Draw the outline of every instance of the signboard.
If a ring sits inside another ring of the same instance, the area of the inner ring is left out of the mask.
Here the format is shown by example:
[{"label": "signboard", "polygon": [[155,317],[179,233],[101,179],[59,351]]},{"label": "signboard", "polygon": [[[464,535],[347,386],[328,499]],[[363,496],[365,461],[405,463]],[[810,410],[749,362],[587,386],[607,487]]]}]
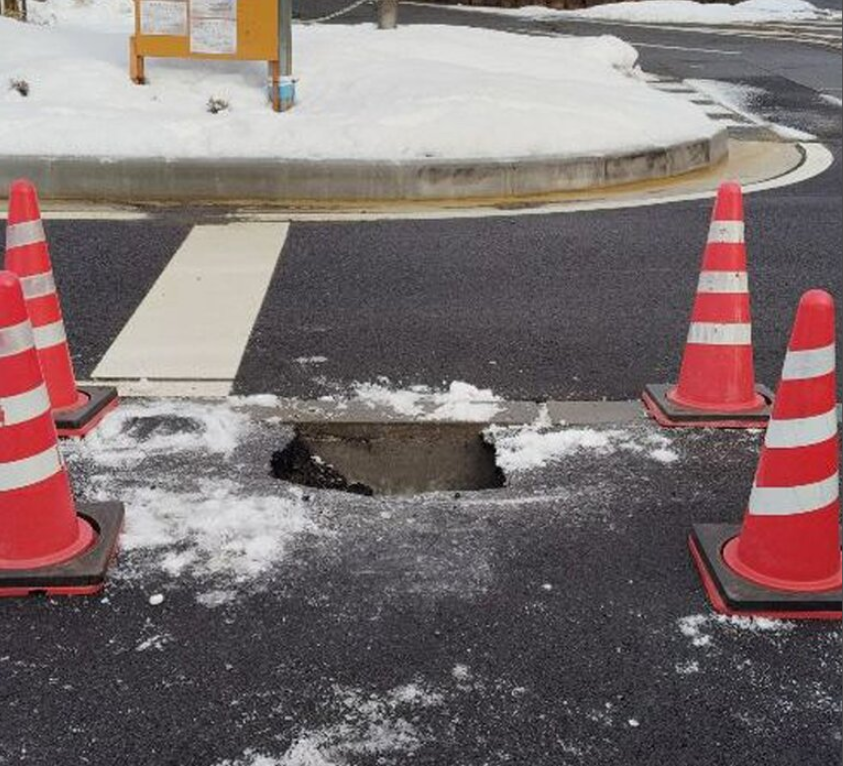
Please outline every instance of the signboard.
[{"label": "signboard", "polygon": [[274,107],[277,111],[284,107],[278,94],[282,76],[292,75],[289,33],[291,18],[291,3],[287,0],[135,0],[135,34],[131,40],[131,78],[140,85],[146,81],[145,62],[146,57],[266,61],[269,65]]}]

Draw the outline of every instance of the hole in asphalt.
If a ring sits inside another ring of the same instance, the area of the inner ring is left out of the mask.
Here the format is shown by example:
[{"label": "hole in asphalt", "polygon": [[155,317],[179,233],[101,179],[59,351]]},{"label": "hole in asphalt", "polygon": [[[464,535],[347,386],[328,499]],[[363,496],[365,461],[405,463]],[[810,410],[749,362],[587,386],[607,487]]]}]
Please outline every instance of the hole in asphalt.
[{"label": "hole in asphalt", "polygon": [[438,491],[472,491],[497,488],[505,486],[505,475],[497,465],[494,448],[486,442],[480,426],[461,424],[319,424],[299,424],[292,442],[272,455],[272,473],[276,478],[309,487],[336,490],[365,495],[407,495]]}]

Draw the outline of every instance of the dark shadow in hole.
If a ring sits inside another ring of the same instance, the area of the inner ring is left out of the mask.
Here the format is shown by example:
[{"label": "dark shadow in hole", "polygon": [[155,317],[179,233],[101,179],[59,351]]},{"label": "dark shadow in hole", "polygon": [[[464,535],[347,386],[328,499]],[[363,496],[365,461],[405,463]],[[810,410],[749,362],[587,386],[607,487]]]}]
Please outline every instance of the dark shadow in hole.
[{"label": "dark shadow in hole", "polygon": [[408,495],[438,491],[474,491],[504,487],[506,478],[496,463],[494,448],[483,439],[482,426],[467,424],[418,423],[406,424],[319,424],[297,425],[294,439],[283,449],[272,454],[272,475],[276,478],[309,487],[342,491],[363,495]]}]

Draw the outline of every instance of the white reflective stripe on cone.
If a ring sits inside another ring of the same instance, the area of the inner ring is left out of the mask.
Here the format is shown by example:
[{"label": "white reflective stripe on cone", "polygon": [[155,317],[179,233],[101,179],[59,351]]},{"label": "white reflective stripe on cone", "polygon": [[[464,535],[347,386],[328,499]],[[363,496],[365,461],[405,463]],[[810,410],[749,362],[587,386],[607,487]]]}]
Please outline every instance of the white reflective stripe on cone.
[{"label": "white reflective stripe on cone", "polygon": [[768,425],[765,438],[765,446],[773,448],[792,448],[805,447],[825,442],[837,434],[837,413],[835,408],[823,414],[804,418],[784,419],[771,419]]},{"label": "white reflective stripe on cone", "polygon": [[0,412],[3,416],[0,420],[0,428],[27,422],[36,418],[51,410],[51,405],[46,385],[42,384],[36,388],[18,395],[6,397],[0,397]]},{"label": "white reflective stripe on cone", "polygon": [[782,380],[804,380],[827,375],[835,370],[835,357],[836,353],[835,344],[816,349],[797,351],[788,350],[785,360],[782,373]]},{"label": "white reflective stripe on cone", "polygon": [[0,329],[0,358],[14,355],[21,353],[34,347],[34,337],[30,322],[28,320],[17,325]]},{"label": "white reflective stripe on cone", "polygon": [[66,335],[63,321],[61,320],[54,323],[33,329],[35,340],[35,344],[38,349],[44,349],[53,347],[66,342]]},{"label": "white reflective stripe on cone", "polygon": [[11,249],[44,242],[46,239],[43,225],[41,220],[32,221],[8,225],[6,232],[6,248]]},{"label": "white reflective stripe on cone", "polygon": [[63,468],[57,446],[52,446],[48,450],[25,459],[0,464],[0,492],[22,489],[46,480],[57,474]]},{"label": "white reflective stripe on cone", "polygon": [[25,299],[32,299],[50,295],[56,292],[56,289],[53,272],[51,271],[46,273],[22,278],[20,280]]},{"label": "white reflective stripe on cone", "polygon": [[744,324],[730,323],[724,324],[716,323],[694,322],[690,325],[687,342],[692,344],[715,345],[752,345],[752,326],[748,323]]},{"label": "white reflective stripe on cone", "polygon": [[743,244],[745,241],[745,223],[741,221],[713,221],[710,227],[708,243],[734,244]]},{"label": "white reflective stripe on cone", "polygon": [[697,292],[704,293],[743,294],[748,292],[748,276],[746,272],[733,272],[703,271],[700,275]]},{"label": "white reflective stripe on cone", "polygon": [[759,516],[783,516],[810,513],[827,507],[839,498],[839,473],[822,481],[811,484],[792,487],[763,487],[753,486],[749,502],[749,514]]}]

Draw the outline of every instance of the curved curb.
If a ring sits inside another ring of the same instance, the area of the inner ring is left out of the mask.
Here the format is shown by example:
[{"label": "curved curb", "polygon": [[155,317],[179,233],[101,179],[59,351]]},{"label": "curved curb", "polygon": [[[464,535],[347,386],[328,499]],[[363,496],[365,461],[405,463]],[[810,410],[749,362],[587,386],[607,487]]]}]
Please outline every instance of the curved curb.
[{"label": "curved curb", "polygon": [[112,202],[192,201],[333,202],[497,199],[593,189],[677,176],[717,164],[729,155],[726,129],[710,138],[628,154],[576,158],[542,157],[502,160],[331,161],[327,160],[201,159],[49,157],[0,157],[0,188],[4,188],[16,178],[27,177],[37,184],[43,199],[106,199]]}]

